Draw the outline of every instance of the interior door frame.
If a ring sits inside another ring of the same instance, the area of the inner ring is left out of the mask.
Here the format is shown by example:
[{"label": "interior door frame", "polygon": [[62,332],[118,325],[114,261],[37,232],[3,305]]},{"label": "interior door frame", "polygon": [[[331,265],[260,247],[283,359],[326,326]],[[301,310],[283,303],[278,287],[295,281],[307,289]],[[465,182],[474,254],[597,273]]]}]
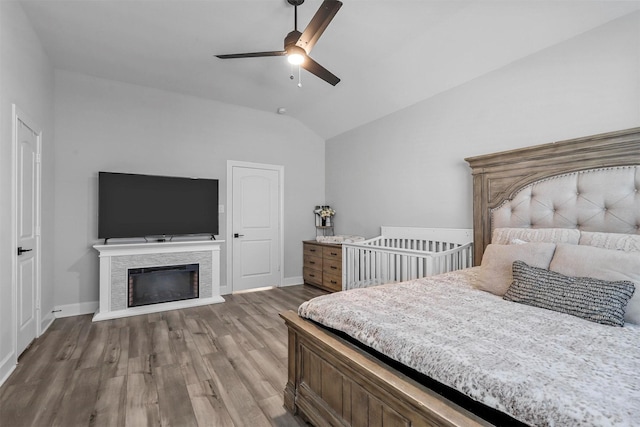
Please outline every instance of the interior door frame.
[{"label": "interior door frame", "polygon": [[11,186],[12,190],[11,205],[11,258],[12,302],[14,309],[12,331],[12,343],[17,363],[18,356],[17,351],[17,331],[19,322],[17,305],[18,301],[18,285],[17,281],[18,257],[16,249],[18,244],[18,234],[17,230],[18,220],[18,158],[19,154],[18,127],[21,122],[37,134],[36,181],[36,218],[35,243],[36,247],[35,260],[36,271],[35,276],[35,292],[36,338],[42,334],[41,315],[41,216],[42,160],[42,129],[15,104],[12,104],[12,167]]},{"label": "interior door frame", "polygon": [[227,194],[226,224],[226,283],[224,287],[226,291],[221,288],[221,294],[229,294],[233,292],[233,253],[232,249],[233,241],[233,168],[238,167],[278,171],[279,180],[278,184],[279,192],[279,216],[278,221],[279,233],[278,237],[279,243],[280,270],[278,287],[282,286],[284,278],[284,166],[231,160],[227,160],[227,183],[226,190]]}]

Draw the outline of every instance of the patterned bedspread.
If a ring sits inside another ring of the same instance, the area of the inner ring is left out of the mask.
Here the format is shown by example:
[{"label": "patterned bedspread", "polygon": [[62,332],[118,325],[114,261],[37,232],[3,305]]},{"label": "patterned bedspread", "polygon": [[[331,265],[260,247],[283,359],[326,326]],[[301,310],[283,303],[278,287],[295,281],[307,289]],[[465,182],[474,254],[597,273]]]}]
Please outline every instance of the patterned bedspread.
[{"label": "patterned bedspread", "polygon": [[354,290],[322,296],[302,304],[299,309],[299,315],[343,332],[383,354],[471,397],[528,424],[540,426],[640,426],[640,326],[627,324],[623,327],[605,326],[568,315],[506,301],[494,295],[471,288],[469,284],[477,274],[476,268],[401,283]]}]

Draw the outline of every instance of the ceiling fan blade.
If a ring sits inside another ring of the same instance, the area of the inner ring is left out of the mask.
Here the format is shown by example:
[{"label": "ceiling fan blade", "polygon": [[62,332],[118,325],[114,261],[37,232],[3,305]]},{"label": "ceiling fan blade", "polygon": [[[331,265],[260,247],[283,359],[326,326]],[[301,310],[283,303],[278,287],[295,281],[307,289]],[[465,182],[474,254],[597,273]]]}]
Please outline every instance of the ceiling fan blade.
[{"label": "ceiling fan blade", "polygon": [[215,56],[221,59],[247,58],[260,57],[282,56],[286,56],[286,51],[271,51],[267,52],[263,52],[245,53],[237,54],[215,55]]},{"label": "ceiling fan blade", "polygon": [[320,7],[300,37],[296,44],[298,46],[304,49],[309,54],[317,42],[342,5],[342,1],[332,0],[325,0]]},{"label": "ceiling fan blade", "polygon": [[304,61],[300,66],[309,72],[315,75],[333,86],[337,85],[340,81],[340,79],[325,68],[319,64],[311,58],[307,56]]}]

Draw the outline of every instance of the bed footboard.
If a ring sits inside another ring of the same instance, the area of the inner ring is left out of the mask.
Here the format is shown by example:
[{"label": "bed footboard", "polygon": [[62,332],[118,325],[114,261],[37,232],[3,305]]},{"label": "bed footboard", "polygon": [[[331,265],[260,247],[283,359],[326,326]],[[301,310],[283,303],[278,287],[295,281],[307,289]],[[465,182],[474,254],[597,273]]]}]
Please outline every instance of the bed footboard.
[{"label": "bed footboard", "polygon": [[336,336],[301,318],[292,310],[280,314],[288,328],[288,380],[284,393],[284,404],[289,411],[300,416],[315,426],[439,426],[486,426],[491,425],[469,412],[447,400]]}]

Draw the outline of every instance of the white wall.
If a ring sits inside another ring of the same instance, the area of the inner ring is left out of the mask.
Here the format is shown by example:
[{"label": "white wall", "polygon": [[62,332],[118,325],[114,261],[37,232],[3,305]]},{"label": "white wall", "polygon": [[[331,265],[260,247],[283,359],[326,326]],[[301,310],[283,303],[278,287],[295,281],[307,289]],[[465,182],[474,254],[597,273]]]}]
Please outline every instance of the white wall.
[{"label": "white wall", "polygon": [[[284,279],[302,276],[302,240],[314,237],[312,208],[324,200],[324,140],[292,118],[144,87],[120,83],[62,71],[55,72],[56,188],[56,252],[55,261],[56,305],[65,310],[68,306],[98,301],[98,256],[92,245],[97,243],[97,171],[110,171],[179,176],[193,176],[220,179],[220,204],[226,204],[226,161],[230,160],[283,165],[285,172],[284,218],[285,226]],[[226,215],[220,215],[220,239],[226,236]],[[226,269],[221,274],[222,287],[226,286]],[[226,264],[227,249],[223,249],[221,264]]]},{"label": "white wall", "polygon": [[633,127],[640,126],[640,13],[636,12],[516,62],[410,107],[329,140],[326,144],[326,202],[337,210],[336,231],[345,234],[378,235],[380,225],[468,228],[472,227],[472,191],[470,170],[463,158],[477,155]]},{"label": "white wall", "polygon": [[47,327],[53,318],[51,312],[53,308],[53,284],[51,280],[53,273],[53,185],[53,71],[39,41],[18,2],[0,1],[0,63],[2,67],[0,75],[0,384],[15,365],[17,358],[15,352],[13,336],[15,309],[12,304],[12,280],[11,263],[13,252],[17,249],[11,245],[12,143],[12,104],[16,104],[20,110],[41,127],[43,134],[43,160],[42,169],[43,177],[41,258],[42,264],[42,328]]}]

